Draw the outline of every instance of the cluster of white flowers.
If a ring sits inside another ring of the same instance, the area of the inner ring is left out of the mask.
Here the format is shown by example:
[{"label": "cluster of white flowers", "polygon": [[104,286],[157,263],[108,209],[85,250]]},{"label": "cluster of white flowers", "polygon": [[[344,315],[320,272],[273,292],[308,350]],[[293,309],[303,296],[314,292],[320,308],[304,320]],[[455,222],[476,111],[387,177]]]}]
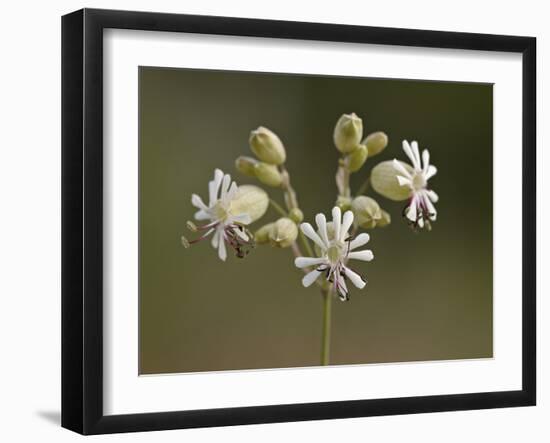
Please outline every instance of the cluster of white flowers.
[{"label": "cluster of white flowers", "polygon": [[[282,217],[261,227],[254,236],[246,227],[264,215],[269,204],[267,193],[260,188],[252,185],[237,186],[230,176],[217,169],[208,185],[208,204],[197,194],[192,195],[191,202],[198,210],[194,215],[195,220],[207,222],[200,226],[188,221],[189,229],[201,235],[191,242],[182,236],[182,243],[187,247],[211,236],[211,243],[223,262],[227,257],[227,246],[233,249],[238,257],[244,257],[255,244],[270,244],[276,247],[291,247],[296,256],[294,264],[306,273],[302,280],[303,287],[308,287],[316,282],[323,288],[337,294],[343,302],[349,299],[348,281],[359,289],[363,289],[367,282],[358,272],[349,267],[348,260],[371,261],[374,257],[371,250],[355,251],[369,242],[370,236],[364,232],[354,236],[358,228],[371,229],[388,225],[392,218],[372,197],[361,195],[361,189],[355,197],[350,196],[349,175],[360,170],[367,158],[379,154],[386,146],[389,138],[382,132],[370,133],[362,142],[363,128],[362,120],[356,114],[344,114],[337,122],[334,132],[334,142],[342,156],[336,179],[339,193],[337,204],[332,210],[332,222],[327,222],[325,215],[319,212],[315,218],[317,230],[309,223],[300,223],[304,216],[297,203],[296,194],[290,185],[289,176],[284,167],[286,152],[281,139],[271,130],[261,127],[250,133],[249,144],[256,158],[243,156],[237,158],[236,167],[241,173],[259,180],[263,185],[283,189],[287,210],[272,202]],[[401,146],[412,165],[395,159],[381,162],[372,169],[368,182],[380,194],[394,201],[408,201],[402,213],[408,223],[414,227],[431,229],[431,223],[436,220],[437,212],[434,205],[438,200],[437,194],[428,187],[428,182],[438,171],[431,163],[429,151],[424,149],[421,156],[417,141],[404,141]],[[315,256],[303,256],[297,244],[298,224],[303,234],[315,245]],[[324,274],[324,281],[317,280]]]}]

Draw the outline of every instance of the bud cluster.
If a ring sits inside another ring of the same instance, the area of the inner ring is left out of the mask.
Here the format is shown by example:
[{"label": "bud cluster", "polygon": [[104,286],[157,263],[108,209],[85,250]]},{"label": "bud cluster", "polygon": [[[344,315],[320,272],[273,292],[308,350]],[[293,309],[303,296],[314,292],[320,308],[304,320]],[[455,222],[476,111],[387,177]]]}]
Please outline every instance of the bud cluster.
[{"label": "bud cluster", "polygon": [[249,140],[249,146],[255,157],[243,156],[238,157],[235,164],[237,170],[247,176],[256,178],[262,183],[271,187],[281,187],[283,184],[283,176],[279,168],[286,161],[286,150],[280,138],[272,131],[264,127],[259,127],[250,133]]},{"label": "bud cluster", "polygon": [[368,157],[372,157],[380,153],[388,145],[388,136],[383,132],[373,132],[363,139],[363,120],[354,113],[341,115],[335,126],[333,137],[336,148],[343,154],[346,166],[349,172],[355,172],[359,171],[366,161]]}]

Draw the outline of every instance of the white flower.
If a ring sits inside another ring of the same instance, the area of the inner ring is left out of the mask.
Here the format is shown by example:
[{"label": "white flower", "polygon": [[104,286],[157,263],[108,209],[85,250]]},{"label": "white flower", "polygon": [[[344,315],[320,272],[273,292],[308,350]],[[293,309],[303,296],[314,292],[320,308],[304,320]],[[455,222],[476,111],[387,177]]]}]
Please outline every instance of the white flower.
[{"label": "white flower", "polygon": [[225,262],[227,256],[226,243],[236,251],[238,257],[244,257],[247,252],[247,247],[253,246],[252,237],[244,226],[250,223],[264,214],[268,204],[267,194],[259,188],[251,186],[238,187],[236,183],[232,182],[229,174],[225,174],[220,170],[216,168],[213,180],[209,182],[209,202],[207,206],[199,195],[193,194],[191,200],[192,204],[199,209],[194,216],[196,220],[208,222],[199,227],[188,221],[188,226],[191,230],[203,232],[201,236],[193,241],[189,241],[182,236],[182,242],[185,247],[205,239],[213,233],[211,242],[212,246],[217,249],[219,258]]},{"label": "white flower", "polygon": [[318,234],[310,223],[302,223],[300,227],[303,233],[315,243],[320,252],[319,257],[299,257],[295,259],[295,265],[299,268],[316,267],[302,278],[302,284],[307,287],[314,283],[322,273],[326,273],[326,279],[332,283],[335,291],[343,302],[349,299],[346,279],[350,280],[357,288],[361,289],[365,287],[366,281],[357,273],[347,266],[347,260],[352,259],[367,261],[371,261],[374,257],[371,250],[353,251],[364,245],[371,239],[367,233],[361,233],[354,239],[348,236],[348,232],[353,223],[353,211],[346,211],[342,217],[340,208],[334,207],[332,211],[333,220],[331,236],[327,228],[327,222],[324,214],[320,213],[315,218],[318,229]]},{"label": "white flower", "polygon": [[437,168],[429,163],[430,155],[428,150],[424,149],[422,153],[422,164],[418,144],[415,140],[410,145],[405,139],[403,142],[403,150],[412,162],[412,170],[396,159],[393,160],[393,166],[397,173],[397,179],[399,186],[408,188],[410,191],[410,200],[408,205],[404,210],[404,214],[411,224],[422,228],[426,225],[430,229],[430,221],[435,221],[437,216],[437,212],[433,204],[438,201],[438,195],[432,190],[428,188],[428,182],[437,172]]}]

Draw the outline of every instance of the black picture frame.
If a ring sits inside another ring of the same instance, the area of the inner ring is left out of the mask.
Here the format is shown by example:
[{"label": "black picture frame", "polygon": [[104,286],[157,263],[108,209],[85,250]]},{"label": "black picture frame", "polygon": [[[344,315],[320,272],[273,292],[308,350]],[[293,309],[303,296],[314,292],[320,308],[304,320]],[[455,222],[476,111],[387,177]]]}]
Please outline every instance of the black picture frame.
[{"label": "black picture frame", "polygon": [[[525,37],[370,27],[156,13],[83,9],[64,16],[62,20],[62,426],[83,434],[94,434],[324,419],[523,406],[536,404],[536,38]],[[463,394],[262,406],[121,415],[103,415],[103,301],[102,297],[103,265],[103,30],[108,28],[324,41],[509,52],[522,54],[523,74],[522,123],[523,182],[522,333],[522,389],[515,391],[467,393]]]}]

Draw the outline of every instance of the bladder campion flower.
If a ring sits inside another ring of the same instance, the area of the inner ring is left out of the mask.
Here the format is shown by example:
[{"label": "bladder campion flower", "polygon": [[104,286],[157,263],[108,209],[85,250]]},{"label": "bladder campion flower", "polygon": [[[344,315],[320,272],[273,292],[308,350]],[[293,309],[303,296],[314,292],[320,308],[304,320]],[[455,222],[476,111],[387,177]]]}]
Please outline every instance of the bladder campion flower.
[{"label": "bladder campion flower", "polygon": [[375,190],[386,197],[396,201],[409,200],[408,205],[404,208],[403,215],[412,226],[431,229],[431,222],[436,221],[437,213],[434,205],[438,200],[438,195],[428,187],[428,182],[437,172],[437,168],[429,163],[430,155],[427,149],[423,150],[421,159],[418,143],[414,141],[410,144],[404,139],[403,144],[403,150],[411,161],[412,166],[396,159],[380,163],[372,170],[371,182]]},{"label": "bladder campion flower", "polygon": [[227,255],[226,244],[235,250],[237,257],[243,258],[248,252],[250,248],[254,246],[253,237],[245,226],[260,218],[266,212],[268,204],[267,194],[260,188],[250,185],[239,186],[231,180],[230,174],[224,174],[219,168],[214,171],[214,179],[209,182],[209,202],[207,206],[199,195],[193,194],[191,200],[192,204],[199,209],[194,216],[197,221],[208,221],[203,225],[197,226],[192,222],[186,223],[189,229],[196,232],[201,232],[201,236],[191,241],[182,236],[182,244],[186,247],[203,240],[212,235],[211,244],[218,252],[218,257],[225,262]]},{"label": "bladder campion flower", "polygon": [[319,257],[297,257],[294,264],[299,268],[304,268],[314,266],[315,268],[305,275],[302,280],[303,287],[307,287],[314,283],[321,274],[325,273],[326,279],[332,283],[335,291],[342,301],[348,301],[349,297],[346,281],[348,278],[357,288],[361,289],[365,287],[366,281],[357,273],[347,266],[348,260],[353,259],[365,261],[371,261],[374,257],[371,250],[355,251],[353,250],[366,244],[370,238],[367,233],[361,233],[354,240],[349,236],[348,232],[353,223],[354,216],[352,211],[345,211],[343,218],[339,207],[334,207],[332,211],[333,219],[331,233],[327,228],[327,222],[324,214],[320,213],[316,215],[316,223],[318,227],[318,234],[309,223],[301,223],[302,232],[318,246]]}]

